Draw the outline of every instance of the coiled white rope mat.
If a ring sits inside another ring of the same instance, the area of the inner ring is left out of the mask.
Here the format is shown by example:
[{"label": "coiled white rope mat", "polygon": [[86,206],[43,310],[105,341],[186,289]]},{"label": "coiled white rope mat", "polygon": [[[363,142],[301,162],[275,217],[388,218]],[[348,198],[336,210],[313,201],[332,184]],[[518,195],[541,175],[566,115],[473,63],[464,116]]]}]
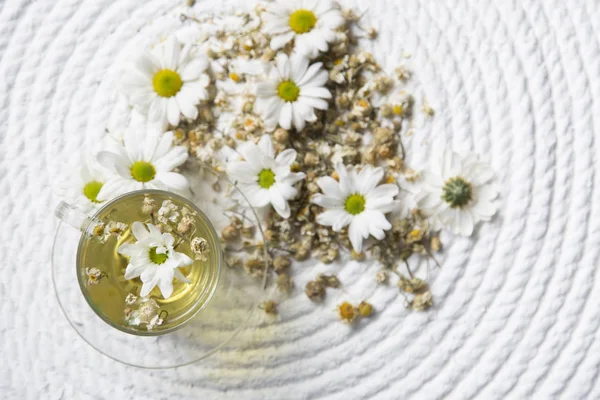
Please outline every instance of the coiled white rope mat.
[{"label": "coiled white rope mat", "polygon": [[[0,0],[0,249],[0,396],[4,399],[221,399],[408,399],[497,399],[600,399],[598,372],[600,361],[600,275],[597,271],[600,246],[600,44],[600,7],[596,0],[497,0],[341,1],[346,6],[369,7],[368,22],[382,33],[372,52],[390,68],[399,64],[405,51],[413,55],[407,62],[416,73],[416,93],[427,98],[436,110],[436,118],[407,141],[415,161],[426,158],[430,144],[439,140],[483,154],[494,166],[503,192],[499,216],[470,239],[443,237],[446,248],[432,286],[436,306],[427,313],[409,313],[394,287],[378,289],[372,300],[378,311],[377,318],[353,330],[337,321],[333,310],[342,295],[356,301],[372,283],[375,269],[359,264],[327,267],[337,272],[348,293],[332,295],[322,307],[311,305],[300,290],[283,304],[278,323],[259,323],[240,337],[239,351],[225,351],[202,363],[170,371],[150,371],[127,367],[100,355],[81,340],[64,319],[53,294],[50,276],[50,250],[55,224],[51,211],[58,200],[51,188],[71,156],[99,140],[113,109],[112,94],[117,67],[140,29],[179,1],[161,0]],[[300,272],[297,280],[304,283],[315,271]]]}]

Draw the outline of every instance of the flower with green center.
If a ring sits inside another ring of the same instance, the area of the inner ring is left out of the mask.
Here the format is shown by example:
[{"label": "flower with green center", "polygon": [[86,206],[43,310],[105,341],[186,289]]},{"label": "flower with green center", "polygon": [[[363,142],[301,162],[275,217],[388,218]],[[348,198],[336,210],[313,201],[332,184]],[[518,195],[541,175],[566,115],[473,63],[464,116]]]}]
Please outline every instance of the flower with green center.
[{"label": "flower with green center", "polygon": [[365,197],[359,194],[353,194],[346,199],[345,206],[345,210],[352,215],[357,215],[363,212],[365,208],[365,204],[366,202]]},{"label": "flower with green center", "polygon": [[315,26],[317,22],[317,18],[312,11],[303,9],[299,9],[290,15],[289,24],[293,31],[299,34],[303,34],[311,31]]},{"label": "flower with green center", "polygon": [[145,161],[136,161],[131,167],[131,175],[136,181],[144,183],[152,181],[156,175],[156,170],[154,166],[150,163]]},{"label": "flower with green center", "polygon": [[269,189],[275,182],[275,174],[269,169],[263,169],[259,174],[258,178],[258,182],[259,186],[265,189]]},{"label": "flower with green center", "polygon": [[157,122],[164,126],[170,124],[176,127],[179,123],[182,115],[189,119],[194,120],[198,117],[198,106],[202,100],[206,100],[208,96],[207,88],[210,83],[210,78],[206,72],[209,65],[209,60],[205,53],[199,50],[192,50],[188,47],[184,47],[174,36],[154,46],[151,51],[140,54],[126,71],[122,84],[124,93],[128,98],[130,104],[148,118],[150,122]]},{"label": "flower with green center", "polygon": [[293,127],[299,132],[303,130],[307,122],[314,122],[318,119],[313,109],[326,110],[329,106],[328,100],[332,97],[331,93],[325,86],[329,78],[327,71],[322,68],[322,63],[316,63],[312,65],[306,57],[295,54],[289,57],[284,54],[279,54],[268,78],[256,86],[256,110],[262,115],[265,127],[269,131],[274,130],[278,124],[287,131]]},{"label": "flower with green center", "polygon": [[104,199],[98,197],[101,190],[108,177],[105,170],[99,165],[95,161],[92,157],[80,159],[80,168],[67,175],[65,181],[59,181],[57,188],[65,199],[83,212],[92,212],[100,206]]},{"label": "flower with green center", "polygon": [[420,177],[416,182],[407,185],[408,191],[412,192],[418,209],[428,218],[431,230],[435,231],[443,228],[447,228],[456,234],[467,236],[471,235],[476,224],[480,221],[489,221],[497,211],[496,199],[498,195],[496,186],[490,183],[493,177],[493,172],[487,164],[478,160],[477,156],[473,155],[462,156],[448,149],[434,149],[433,156],[428,169],[421,172]]},{"label": "flower with green center", "polygon": [[97,199],[98,194],[100,191],[103,185],[103,183],[98,181],[91,181],[86,184],[83,189],[83,193],[86,198],[93,203],[94,203],[98,204],[102,202]]},{"label": "flower with green center", "polygon": [[363,241],[371,236],[378,240],[382,240],[385,236],[385,231],[391,229],[391,225],[384,215],[396,208],[394,199],[399,193],[398,186],[391,184],[379,185],[384,175],[384,169],[365,166],[358,172],[352,168],[348,170],[342,163],[336,163],[335,169],[339,177],[339,182],[330,176],[318,178],[317,183],[323,193],[314,195],[311,202],[325,208],[324,212],[318,215],[316,220],[319,224],[332,227],[335,232],[339,232],[348,225],[348,235],[354,250],[358,253],[362,253]]},{"label": "flower with green center", "polygon": [[164,97],[171,97],[176,95],[180,90],[183,84],[181,77],[178,72],[167,69],[164,69],[157,72],[154,76],[152,82],[154,90],[159,96]]},{"label": "flower with green center", "polygon": [[327,52],[330,43],[336,40],[336,30],[345,23],[344,19],[336,2],[329,0],[316,0],[310,2],[280,0],[268,4],[265,11],[261,16],[264,23],[264,31],[272,37],[270,45],[273,50],[280,50],[289,43],[293,41],[294,45],[294,51],[312,59],[316,58],[320,52]]},{"label": "flower with green center", "polygon": [[251,141],[241,144],[237,149],[245,160],[228,163],[227,173],[231,180],[237,182],[237,186],[249,203],[254,207],[265,207],[270,204],[281,217],[288,218],[291,212],[288,201],[297,195],[297,189],[293,186],[305,177],[305,173],[295,173],[291,171],[291,166],[297,158],[296,150],[288,149],[276,156],[270,136],[266,134],[261,137],[258,145]]},{"label": "flower with green center", "polygon": [[158,247],[151,247],[149,251],[149,259],[155,264],[160,265],[166,262],[168,258],[168,255],[164,253],[157,253],[157,251]]},{"label": "flower with green center", "polygon": [[169,233],[162,233],[156,226],[135,221],[130,227],[136,242],[123,244],[116,249],[118,253],[129,258],[129,262],[126,268],[124,276],[126,280],[140,278],[143,284],[140,293],[140,297],[147,297],[156,285],[165,299],[169,298],[173,291],[173,278],[189,284],[189,281],[179,268],[191,265],[194,261],[185,254],[176,252],[174,248],[175,238]]},{"label": "flower with green center", "polygon": [[297,100],[300,94],[300,89],[294,82],[290,81],[284,81],[279,84],[278,89],[278,94],[284,101],[289,102],[293,102]]},{"label": "flower with green center", "polygon": [[472,199],[473,192],[471,184],[461,177],[456,177],[448,180],[443,187],[442,199],[449,204],[451,208],[461,208],[467,205]]},{"label": "flower with green center", "polygon": [[173,146],[173,131],[162,134],[151,130],[146,131],[142,130],[131,129],[125,132],[123,144],[111,146],[110,150],[98,152],[98,163],[103,166],[110,172],[96,196],[97,201],[108,200],[125,193],[136,190],[147,189],[155,189],[166,190],[184,193],[189,186],[187,179],[180,174],[172,171],[187,161],[188,153],[184,146]]}]

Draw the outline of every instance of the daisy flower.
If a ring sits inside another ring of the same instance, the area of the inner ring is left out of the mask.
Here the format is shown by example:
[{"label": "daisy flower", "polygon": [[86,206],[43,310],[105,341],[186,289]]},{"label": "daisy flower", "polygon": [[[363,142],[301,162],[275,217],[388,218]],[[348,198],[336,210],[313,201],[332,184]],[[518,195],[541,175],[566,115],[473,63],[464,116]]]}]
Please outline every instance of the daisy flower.
[{"label": "daisy flower", "polygon": [[143,189],[160,189],[181,192],[190,187],[187,179],[179,173],[170,172],[175,168],[183,164],[188,158],[187,149],[183,146],[173,146],[173,133],[169,132],[162,134],[152,131],[145,131],[137,129],[131,129],[124,133],[123,143],[115,143],[106,150],[98,153],[98,162],[112,173],[101,188],[97,196],[97,200],[107,200],[128,192]]},{"label": "daisy flower", "polygon": [[178,267],[184,267],[192,264],[193,260],[185,254],[174,251],[173,245],[176,239],[169,233],[163,233],[155,226],[151,224],[144,225],[140,222],[133,222],[132,227],[132,232],[137,241],[133,244],[123,244],[116,250],[120,254],[130,257],[129,263],[126,268],[124,278],[129,280],[139,277],[143,283],[140,294],[141,297],[148,296],[154,287],[158,286],[162,295],[167,300],[173,292],[173,277],[182,282],[189,283],[188,279],[184,276]]},{"label": "daisy flower", "polygon": [[263,117],[266,129],[274,130],[278,124],[285,129],[291,129],[292,123],[298,132],[305,128],[306,122],[314,122],[317,118],[313,109],[326,110],[329,105],[327,99],[331,99],[332,96],[328,89],[324,86],[328,79],[328,73],[322,67],[322,63],[316,63],[309,66],[309,61],[305,57],[294,54],[290,58],[284,54],[279,54],[276,59],[276,65],[272,68],[267,81],[257,84],[256,91],[257,99],[256,104],[257,110]]},{"label": "daisy flower", "polygon": [[79,170],[70,176],[64,187],[66,197],[70,199],[77,208],[84,212],[89,212],[99,207],[103,201],[97,197],[106,180],[106,174],[102,167],[93,162],[96,160],[84,160]]},{"label": "daisy flower", "polygon": [[286,218],[290,217],[290,208],[287,201],[297,196],[297,189],[292,185],[305,178],[305,173],[294,173],[289,169],[296,158],[296,151],[292,149],[285,150],[275,157],[273,145],[269,135],[263,135],[257,145],[252,142],[245,142],[238,148],[245,161],[233,162],[228,165],[227,172],[231,179],[237,182],[237,186],[248,199],[252,207],[265,207],[270,203],[281,217]]},{"label": "daisy flower", "polygon": [[335,169],[339,177],[339,182],[329,176],[318,178],[317,184],[325,194],[317,194],[313,196],[312,202],[326,209],[325,211],[317,216],[317,223],[327,226],[331,226],[334,231],[339,232],[345,227],[349,225],[348,235],[354,249],[358,253],[362,252],[363,241],[371,235],[381,241],[385,236],[384,231],[391,229],[392,225],[386,218],[384,214],[391,212],[396,206],[394,198],[399,192],[398,186],[391,184],[378,185],[384,176],[384,169],[365,166],[359,173],[354,169],[347,170],[343,163],[336,163]]},{"label": "daisy flower", "polygon": [[329,0],[301,0],[295,1],[281,0],[267,6],[266,10],[262,15],[264,23],[264,31],[272,36],[270,45],[273,50],[278,50],[294,39],[294,47],[297,52],[311,58],[316,58],[320,52],[327,52],[330,43],[336,40],[336,30],[345,22],[336,2]]},{"label": "daisy flower", "polygon": [[464,158],[450,150],[445,150],[440,157],[435,157],[431,164],[430,169],[422,172],[418,185],[418,191],[415,197],[419,208],[429,217],[434,231],[445,227],[449,228],[453,233],[468,236],[472,234],[475,224],[479,221],[489,221],[498,209],[495,200],[498,195],[498,191],[490,182],[493,177],[493,171],[487,164],[479,161],[476,156],[470,155]]},{"label": "daisy flower", "polygon": [[191,46],[183,46],[175,38],[171,37],[165,41],[157,45],[149,52],[139,55],[125,73],[123,84],[124,88],[124,94],[128,97],[129,103],[149,118],[151,122],[169,123],[174,126],[179,124],[181,114],[190,119],[195,119],[198,115],[197,105],[208,97],[206,88],[210,82],[210,78],[204,72],[209,65],[208,58],[203,54],[191,51]]}]

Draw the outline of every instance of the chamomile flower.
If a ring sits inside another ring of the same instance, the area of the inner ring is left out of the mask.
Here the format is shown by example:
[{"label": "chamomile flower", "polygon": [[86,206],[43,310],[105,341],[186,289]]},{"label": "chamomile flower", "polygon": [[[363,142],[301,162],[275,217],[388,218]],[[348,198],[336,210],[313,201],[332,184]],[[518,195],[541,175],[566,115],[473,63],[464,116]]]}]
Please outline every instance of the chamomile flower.
[{"label": "chamomile flower", "polygon": [[70,176],[70,178],[65,185],[65,194],[73,203],[77,207],[84,212],[89,212],[99,207],[103,201],[97,197],[106,180],[106,171],[93,160],[85,160],[78,171]]},{"label": "chamomile flower", "polygon": [[317,184],[324,193],[314,195],[312,199],[313,203],[325,208],[325,211],[317,216],[317,223],[327,226],[331,226],[334,231],[338,232],[349,225],[348,235],[354,249],[358,253],[362,252],[363,241],[371,235],[381,241],[385,236],[384,231],[391,229],[392,225],[386,218],[385,214],[393,211],[396,205],[394,199],[399,191],[397,185],[391,184],[379,185],[384,175],[384,169],[365,166],[359,173],[354,169],[349,170],[341,163],[337,163],[334,168],[339,176],[339,182],[331,177],[322,177],[317,180]]},{"label": "chamomile flower", "polygon": [[111,172],[96,197],[100,201],[107,200],[128,192],[143,189],[158,189],[184,192],[189,186],[188,180],[180,174],[171,171],[182,164],[188,159],[188,152],[184,146],[173,146],[173,132],[168,132],[163,134],[153,131],[148,131],[132,128],[124,133],[124,143],[117,143],[103,151],[99,152],[97,157],[99,163]]},{"label": "chamomile flower", "polygon": [[498,209],[495,200],[498,195],[498,191],[490,182],[493,177],[493,171],[486,163],[479,161],[476,156],[470,155],[464,158],[449,149],[437,154],[431,162],[430,169],[422,172],[421,177],[417,183],[418,190],[415,196],[419,209],[429,217],[433,230],[438,230],[444,227],[450,229],[453,233],[468,236],[472,234],[475,224],[480,221],[489,221]]},{"label": "chamomile flower", "polygon": [[328,79],[328,73],[323,68],[321,62],[309,65],[309,60],[302,56],[295,54],[290,57],[284,54],[279,54],[267,80],[258,84],[256,88],[256,108],[263,118],[266,130],[274,130],[278,124],[285,129],[291,129],[292,125],[299,131],[303,130],[307,122],[314,122],[317,118],[313,109],[326,110],[329,106],[328,101],[332,96],[328,89],[324,86]]},{"label": "chamomile flower", "polygon": [[297,195],[297,189],[292,185],[305,178],[305,173],[294,173],[289,169],[296,158],[296,151],[292,149],[285,150],[275,157],[272,142],[269,135],[263,135],[257,145],[252,142],[245,142],[238,148],[245,161],[230,162],[226,171],[231,179],[237,182],[237,186],[248,199],[252,207],[264,207],[271,204],[279,215],[287,219],[290,215],[290,209],[288,201]]},{"label": "chamomile flower", "polygon": [[189,283],[189,281],[183,274],[179,268],[191,265],[194,261],[186,255],[175,251],[173,247],[175,240],[171,233],[162,233],[156,226],[135,221],[132,225],[132,232],[137,241],[133,244],[127,243],[122,245],[116,250],[120,254],[130,257],[124,277],[128,280],[140,277],[143,284],[140,293],[141,297],[148,296],[154,287],[158,286],[162,295],[167,300],[173,292],[173,277],[182,282]]},{"label": "chamomile flower", "polygon": [[264,23],[264,31],[272,36],[270,45],[273,50],[278,50],[294,39],[294,49],[299,53],[311,58],[316,58],[320,52],[328,51],[329,43],[336,41],[336,30],[345,22],[336,2],[329,0],[312,0],[284,1],[280,0],[267,6],[266,10],[262,15]]},{"label": "chamomile flower", "polygon": [[195,119],[198,115],[197,105],[208,97],[206,88],[210,82],[210,78],[205,72],[209,64],[208,58],[204,54],[191,50],[191,46],[183,46],[175,38],[171,37],[157,45],[149,52],[139,55],[125,73],[123,84],[124,94],[128,97],[129,103],[144,115],[147,115],[150,122],[169,123],[174,126],[179,125],[181,114],[188,118]]}]

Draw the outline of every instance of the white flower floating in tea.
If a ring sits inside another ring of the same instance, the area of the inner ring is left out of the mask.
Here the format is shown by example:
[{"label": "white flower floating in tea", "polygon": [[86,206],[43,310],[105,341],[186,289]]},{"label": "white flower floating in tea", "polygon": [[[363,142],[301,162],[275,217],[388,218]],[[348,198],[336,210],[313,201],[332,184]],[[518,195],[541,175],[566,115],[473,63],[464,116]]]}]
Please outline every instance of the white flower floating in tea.
[{"label": "white flower floating in tea", "polygon": [[164,299],[169,298],[173,291],[173,277],[183,282],[190,283],[179,268],[190,265],[194,262],[190,257],[174,250],[175,238],[169,233],[162,233],[156,226],[135,221],[132,225],[132,231],[137,241],[133,244],[123,244],[117,249],[118,253],[130,257],[125,273],[125,279],[129,280],[140,277],[143,285],[139,296],[146,297],[157,285]]},{"label": "white flower floating in tea", "polygon": [[293,185],[305,178],[305,174],[291,172],[290,168],[296,157],[296,150],[288,149],[282,152],[276,157],[270,136],[264,134],[257,145],[251,142],[247,142],[240,146],[238,150],[246,160],[229,163],[227,172],[232,179],[236,180],[240,189],[254,207],[263,207],[271,203],[277,213],[287,219],[290,215],[290,209],[287,201],[297,195],[297,190]]},{"label": "white flower floating in tea", "polygon": [[498,209],[495,200],[498,195],[498,190],[490,182],[494,175],[492,169],[485,163],[478,160],[476,156],[470,155],[464,158],[450,150],[439,151],[431,161],[430,169],[422,172],[416,184],[417,188],[416,195],[417,205],[429,219],[433,229],[438,230],[444,227],[449,228],[453,233],[468,236],[472,234],[475,224],[480,221],[489,221]]},{"label": "white flower floating in tea", "polygon": [[322,177],[317,180],[317,184],[325,194],[316,194],[311,201],[327,210],[317,216],[317,222],[322,225],[331,226],[336,233],[349,224],[348,236],[356,253],[361,253],[363,241],[371,235],[381,241],[385,236],[385,230],[391,229],[392,225],[386,218],[384,214],[391,212],[395,205],[394,198],[399,192],[398,185],[388,184],[379,185],[384,175],[384,169],[365,166],[359,173],[353,168],[348,170],[343,164],[339,163],[334,166],[339,178],[339,182],[331,177]]},{"label": "white flower floating in tea", "polygon": [[206,89],[210,82],[210,78],[205,72],[209,65],[208,59],[203,52],[198,52],[187,46],[182,47],[180,43],[172,36],[165,41],[156,45],[152,51],[141,55],[130,66],[123,81],[124,91],[128,97],[130,103],[153,122],[168,123],[174,126],[179,124],[181,114],[188,118],[195,119],[198,115],[197,105],[208,97],[208,93]]},{"label": "white flower floating in tea", "polygon": [[271,70],[268,80],[257,85],[256,92],[257,99],[256,104],[256,109],[262,115],[266,130],[274,130],[278,124],[285,129],[291,129],[292,124],[297,131],[303,130],[307,122],[314,122],[318,119],[313,109],[327,110],[329,105],[327,100],[332,98],[331,92],[324,86],[328,80],[328,73],[322,67],[321,62],[310,65],[307,58],[295,54],[290,57],[284,54],[278,54],[275,64]]},{"label": "white flower floating in tea", "polygon": [[320,51],[328,51],[329,43],[337,40],[336,29],[345,23],[337,4],[330,0],[318,0],[308,2],[301,2],[279,1],[268,5],[266,11],[262,16],[265,23],[264,31],[273,36],[270,43],[272,50],[279,50],[294,39],[294,50],[313,59],[318,56]]},{"label": "white flower floating in tea", "polygon": [[131,128],[124,133],[123,143],[115,143],[106,150],[98,153],[98,161],[112,173],[101,189],[97,197],[100,200],[107,200],[131,191],[145,189],[151,189],[172,190],[180,193],[189,187],[189,182],[183,175],[171,171],[185,162],[188,157],[187,149],[182,146],[173,146],[173,133],[169,132],[162,134],[156,131]]}]

